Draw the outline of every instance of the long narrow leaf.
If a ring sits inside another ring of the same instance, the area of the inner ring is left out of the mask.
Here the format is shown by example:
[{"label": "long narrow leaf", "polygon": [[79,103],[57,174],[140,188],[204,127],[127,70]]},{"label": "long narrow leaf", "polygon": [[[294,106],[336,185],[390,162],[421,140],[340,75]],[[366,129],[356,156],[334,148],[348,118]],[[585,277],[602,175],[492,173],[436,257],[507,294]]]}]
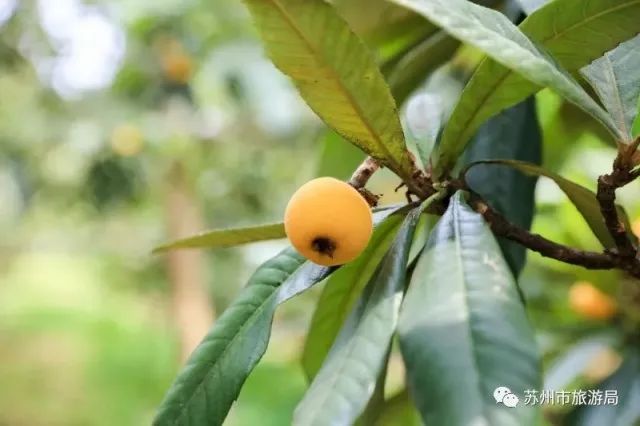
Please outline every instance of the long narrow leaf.
[{"label": "long narrow leaf", "polygon": [[[484,51],[489,57],[517,72],[532,82],[542,87],[549,87],[599,120],[614,135],[619,138],[620,134],[612,119],[582,88],[571,76],[568,72],[555,63],[551,57],[537,46],[504,15],[497,11],[476,5],[466,0],[393,0],[396,2],[422,14],[459,39]],[[443,153],[447,153],[446,135],[442,147]]]},{"label": "long narrow leaf", "polygon": [[[535,100],[533,97],[504,111],[488,120],[479,130],[469,147],[464,160],[471,162],[481,160],[497,158],[526,161],[535,164],[540,164],[542,160],[542,137],[537,118]],[[466,177],[467,183],[496,209],[510,221],[525,229],[530,229],[535,209],[534,194],[537,176],[525,175],[508,167],[495,167],[488,165],[480,165],[470,170]],[[517,277],[524,266],[526,258],[526,249],[517,243],[501,238],[499,242],[504,255],[513,273]]]},{"label": "long narrow leaf", "polygon": [[449,117],[461,93],[468,76],[461,68],[451,65],[447,65],[433,72],[423,87],[414,93],[407,103],[404,109],[403,121],[408,141],[415,143],[423,168],[427,169],[431,164],[431,155],[441,131]]},{"label": "long narrow leaf", "polygon": [[207,231],[197,235],[167,243],[157,247],[153,251],[153,253],[159,253],[174,249],[191,248],[220,248],[233,246],[248,243],[275,239],[286,238],[283,222],[282,223],[269,224],[238,228],[222,229]]},{"label": "long narrow leaf", "polygon": [[[189,237],[170,242],[157,247],[153,251],[153,253],[160,253],[175,249],[196,248],[219,248],[230,247],[248,243],[285,238],[284,223],[276,223],[274,224],[261,225],[239,228],[219,229],[208,231]],[[380,222],[389,215],[397,210],[397,206],[385,206],[374,209],[374,225]],[[330,173],[329,167],[326,166],[325,172]],[[345,143],[344,141],[338,140],[337,142]]]},{"label": "long narrow leaf", "polygon": [[311,323],[303,351],[302,364],[308,378],[312,379],[316,375],[336,338],[342,325],[352,310],[366,285],[370,280],[376,269],[393,240],[402,220],[401,215],[392,215],[375,229],[372,237],[366,249],[358,259],[343,266],[328,279],[318,302],[312,318]]},{"label": "long narrow leaf", "polygon": [[509,408],[494,401],[494,389],[504,386],[521,399],[525,389],[540,389],[540,367],[533,332],[518,294],[514,280],[494,238],[481,216],[470,209],[459,192],[451,200],[447,210],[434,230],[413,274],[401,311],[398,327],[400,347],[406,365],[409,390],[425,424],[459,426],[474,424],[498,426],[531,426],[537,424],[538,408],[520,403],[516,408]]},{"label": "long narrow leaf", "polygon": [[373,47],[379,59],[385,61],[403,51],[409,46],[433,33],[439,30],[422,17],[406,9],[393,4],[385,0],[335,0],[331,3],[345,20],[353,31],[365,41],[368,45]]},{"label": "long narrow leaf", "polygon": [[370,52],[330,5],[323,0],[244,0],[254,18],[267,51],[275,65],[285,74],[291,77],[306,102],[334,130],[404,178],[409,178],[411,173],[410,161],[405,149],[403,135],[394,100],[388,87]]},{"label": "long narrow leaf", "polygon": [[391,247],[378,267],[354,311],[350,314],[326,360],[294,414],[293,424],[298,426],[307,425],[351,425],[363,411],[372,394],[383,366],[395,327],[405,281],[407,262],[412,239],[422,208],[415,208],[406,218]]},{"label": "long narrow leaf", "polygon": [[[536,46],[540,46],[550,53],[558,64],[571,72],[576,72],[581,68],[623,42],[637,35],[640,18],[640,0],[563,0],[549,2],[529,16],[520,26],[521,30]],[[438,163],[440,170],[450,170],[463,152],[466,144],[476,132],[479,126],[490,117],[504,109],[521,101],[539,90],[541,86],[529,80],[510,68],[488,58],[482,62],[469,82],[443,134],[442,149]],[[606,34],[606,36],[594,37],[593,34]]]},{"label": "long narrow leaf", "polygon": [[275,309],[278,304],[320,281],[330,273],[331,269],[311,264],[291,249],[287,249],[261,266],[254,274],[240,296],[224,313],[194,352],[168,392],[154,420],[154,425],[221,425],[245,380],[266,350]]},{"label": "long narrow leaf", "polygon": [[633,122],[638,113],[638,99],[640,95],[640,50],[640,34],[629,41],[625,42],[581,70],[582,74],[590,83],[613,118],[619,130],[626,138],[626,142],[630,142],[633,138],[632,131]]},{"label": "long narrow leaf", "polygon": [[424,81],[426,76],[453,56],[460,42],[441,31],[439,31],[424,40],[400,58],[389,72],[387,78],[396,102],[400,105],[404,103],[409,94]]}]

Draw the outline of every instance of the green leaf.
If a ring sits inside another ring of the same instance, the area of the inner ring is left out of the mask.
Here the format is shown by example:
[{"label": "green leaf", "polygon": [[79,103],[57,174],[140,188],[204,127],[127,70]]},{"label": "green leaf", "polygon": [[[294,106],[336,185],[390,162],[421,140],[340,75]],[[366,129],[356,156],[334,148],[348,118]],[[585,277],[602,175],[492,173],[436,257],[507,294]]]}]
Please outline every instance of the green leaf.
[{"label": "green leaf", "polygon": [[382,407],[378,418],[374,426],[422,426],[420,416],[412,402],[408,391],[405,389],[387,400]]},{"label": "green leaf", "polygon": [[416,227],[409,253],[408,262],[409,268],[414,263],[424,248],[428,239],[431,230],[439,218],[437,215],[425,213],[421,217]]},{"label": "green leaf", "polygon": [[[165,244],[154,248],[153,253],[162,253],[173,249],[196,248],[221,248],[234,246],[247,243],[269,240],[286,238],[283,222],[273,224],[261,225],[238,228],[222,229],[207,231],[200,234],[171,242]],[[385,206],[374,209],[374,222],[378,222],[388,215],[397,210],[397,206]],[[330,172],[329,168],[324,171]]]},{"label": "green leaf", "polygon": [[437,138],[444,121],[444,112],[442,106],[442,100],[440,95],[422,92],[419,92],[410,98],[406,105],[404,117],[405,127],[405,132],[408,142],[414,142],[416,146],[423,168],[428,166],[431,153],[436,143]]},{"label": "green leaf", "polygon": [[618,404],[583,405],[578,407],[571,413],[563,424],[570,426],[600,426],[604,425],[619,426],[626,426],[637,425],[640,420],[640,356],[634,351],[638,348],[633,348],[633,352],[629,350],[621,366],[608,378],[597,386],[596,390],[600,390],[603,394],[607,390],[616,392],[618,397]]},{"label": "green leaf", "polygon": [[[542,158],[542,137],[537,118],[535,98],[531,97],[525,101],[500,113],[489,120],[481,127],[467,150],[465,158],[468,162],[496,158],[521,160],[540,165]],[[488,165],[480,165],[473,168],[467,173],[466,180],[472,189],[478,193],[511,222],[525,229],[530,229],[535,209],[534,193],[537,177],[527,176],[513,169]],[[497,239],[514,276],[518,277],[526,261],[526,248],[505,238]]]},{"label": "green leaf", "polygon": [[402,130],[393,97],[371,54],[363,43],[349,28],[345,22],[328,3],[322,0],[244,0],[254,18],[268,53],[274,63],[282,72],[291,77],[304,99],[328,126],[402,177],[408,179],[411,175],[411,164],[405,148]]},{"label": "green leaf", "polygon": [[307,425],[351,425],[363,411],[375,388],[378,378],[387,358],[388,349],[395,329],[405,281],[408,256],[414,231],[423,208],[416,208],[408,214],[391,247],[378,266],[357,305],[343,326],[322,367],[314,379],[304,397],[295,410],[293,424],[298,426]]},{"label": "green leaf", "polygon": [[[539,87],[549,87],[599,120],[614,136],[619,137],[619,133],[611,117],[590,97],[573,77],[560,66],[545,52],[537,46],[504,15],[497,11],[476,5],[466,0],[392,0],[423,15],[459,39],[485,52],[488,56],[505,66],[512,69]],[[456,137],[460,126],[464,126],[472,114],[468,112],[463,116],[450,120],[444,132],[440,152],[440,156],[443,164],[438,164],[439,170],[449,171],[461,153],[468,138],[462,142],[451,138],[452,132]]]},{"label": "green leaf", "polygon": [[345,140],[338,134],[331,130],[327,130],[322,137],[322,146],[317,169],[317,176],[331,176],[343,180],[348,180],[353,172],[364,159],[364,154],[357,148]]},{"label": "green leaf", "polygon": [[526,389],[540,389],[540,367],[533,332],[518,294],[514,280],[501,254],[497,243],[481,216],[467,207],[460,192],[451,199],[449,207],[434,230],[413,274],[401,310],[398,328],[400,347],[406,365],[409,390],[425,424],[456,426],[474,424],[493,425],[535,425],[538,417],[537,407],[520,404],[515,408],[508,408],[495,402],[493,392],[498,386],[506,386],[521,399]]},{"label": "green leaf", "polygon": [[283,223],[269,224],[237,228],[210,230],[197,235],[167,243],[154,248],[153,253],[159,253],[174,249],[193,248],[218,248],[229,247],[242,244],[260,241],[285,238],[286,236]]},{"label": "green leaf", "polygon": [[302,364],[308,378],[312,379],[316,375],[336,338],[342,325],[345,321],[390,245],[402,220],[402,215],[396,214],[390,216],[376,228],[366,249],[357,259],[343,266],[333,274],[327,281],[320,297],[313,315],[302,355]]},{"label": "green leaf", "polygon": [[459,41],[453,38],[441,31],[437,32],[425,39],[401,57],[387,73],[387,80],[398,105],[401,105],[413,90],[420,85],[431,72],[451,58],[460,44]]},{"label": "green leaf", "polygon": [[154,425],[221,425],[247,377],[266,350],[275,309],[277,305],[320,281],[330,273],[331,269],[318,266],[304,260],[291,249],[286,249],[260,267],[253,275],[237,300],[226,310],[191,356],[165,397],[154,421]]},{"label": "green leaf", "polygon": [[347,22],[352,30],[368,44],[374,47],[380,60],[384,61],[406,50],[408,46],[412,45],[439,30],[422,17],[406,9],[393,4],[385,0],[336,0],[331,2],[338,12]]},{"label": "green leaf", "polygon": [[457,101],[466,81],[465,71],[450,65],[441,68],[432,73],[424,87],[416,92],[408,101],[403,112],[403,120],[407,142],[415,144],[423,167],[426,170],[430,164],[431,155],[440,133],[452,111],[454,106]]},{"label": "green leaf", "polygon": [[626,143],[633,140],[632,130],[633,122],[638,113],[638,100],[640,96],[640,35],[621,44],[616,48],[582,69],[581,73],[586,78],[597,93],[600,99],[613,118],[619,130],[626,138]]},{"label": "green leaf", "polygon": [[[637,34],[640,17],[640,2],[636,0],[564,0],[550,2],[527,18],[520,26],[523,33],[531,39],[536,46],[540,46],[550,53],[558,64],[571,72],[575,72],[580,68]],[[449,170],[464,150],[466,143],[476,132],[479,126],[491,116],[537,92],[541,87],[518,73],[491,59],[486,59],[479,66],[464,91],[443,135],[443,146],[438,163],[441,170]],[[594,37],[594,34],[606,34],[606,36]]]},{"label": "green leaf", "polygon": [[551,0],[517,0],[517,1],[521,6],[524,12],[528,15],[532,14],[534,12],[538,9],[540,8],[550,1]]},{"label": "green leaf", "polygon": [[378,373],[378,376],[372,394],[363,411],[353,424],[353,426],[368,426],[374,423],[380,414],[380,410],[385,402],[385,395],[386,379],[388,371],[388,364],[392,349],[392,344],[390,341],[383,362],[382,367]]},{"label": "green leaf", "polygon": [[[546,169],[537,165],[515,160],[487,160],[473,163],[473,168],[477,164],[495,164],[508,166],[516,169],[524,173],[534,176],[544,176],[553,180],[567,196],[583,217],[595,235],[604,247],[609,248],[615,247],[615,244],[605,225],[595,193],[584,187]],[[627,224],[626,229],[630,230],[627,217],[622,208],[618,206],[618,214]]]}]

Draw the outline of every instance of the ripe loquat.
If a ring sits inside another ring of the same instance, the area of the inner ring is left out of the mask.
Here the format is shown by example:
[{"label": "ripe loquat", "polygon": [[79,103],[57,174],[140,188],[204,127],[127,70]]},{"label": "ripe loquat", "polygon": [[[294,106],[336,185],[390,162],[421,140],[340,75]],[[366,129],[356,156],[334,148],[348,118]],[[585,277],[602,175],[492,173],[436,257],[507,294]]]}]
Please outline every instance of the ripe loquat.
[{"label": "ripe loquat", "polygon": [[368,204],[356,189],[347,183],[331,177],[320,177],[312,180],[303,185],[293,194],[286,208],[284,221],[287,237],[298,252],[314,263],[326,266],[340,265],[355,259],[366,247],[371,236],[373,227],[372,213]]},{"label": "ripe loquat", "polygon": [[193,60],[180,41],[170,36],[164,36],[159,38],[155,44],[155,48],[159,53],[162,70],[166,79],[171,82],[179,84],[187,84],[192,76],[193,70]]},{"label": "ripe loquat", "polygon": [[617,306],[615,301],[608,295],[604,293],[589,282],[583,281],[578,281],[572,285],[569,291],[569,303],[572,309],[579,314],[590,319],[603,320],[611,318],[617,312]]},{"label": "ripe loquat", "polygon": [[162,65],[165,76],[170,81],[181,84],[186,84],[190,79],[192,72],[193,66],[191,58],[185,52],[172,52],[162,58]]},{"label": "ripe loquat", "polygon": [[635,234],[635,236],[640,238],[640,218],[636,218],[632,223],[631,226],[633,234]]}]

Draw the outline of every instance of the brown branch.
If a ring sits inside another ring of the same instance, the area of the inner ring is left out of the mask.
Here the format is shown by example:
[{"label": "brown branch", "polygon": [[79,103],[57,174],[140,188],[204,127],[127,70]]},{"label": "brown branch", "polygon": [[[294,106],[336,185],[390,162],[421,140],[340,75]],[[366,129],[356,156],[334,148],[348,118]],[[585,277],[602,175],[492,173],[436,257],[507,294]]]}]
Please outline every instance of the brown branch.
[{"label": "brown branch", "polygon": [[511,223],[499,213],[493,209],[476,194],[471,193],[470,204],[472,208],[482,215],[489,225],[493,233],[518,243],[529,249],[537,252],[543,256],[555,259],[565,263],[581,266],[587,269],[620,269],[625,271],[635,278],[640,278],[640,260],[623,256],[616,252],[607,251],[600,253],[580,250],[551,241],[540,235],[532,233]]},{"label": "brown branch", "polygon": [[[373,175],[381,166],[373,157],[368,156],[358,167],[354,172],[348,182],[352,186],[357,189],[370,205],[375,207],[378,202],[379,196],[366,189],[365,187],[369,180]],[[407,188],[407,200],[411,203],[411,193],[421,199],[426,199],[435,192],[431,187],[430,180],[416,165],[414,156],[410,152],[406,152],[409,156],[411,165],[411,179],[402,182],[400,186],[405,185]]]},{"label": "brown branch", "polygon": [[379,196],[366,189],[365,187],[369,180],[380,167],[377,161],[369,155],[357,168],[352,175],[348,183],[356,189],[363,197],[371,207],[376,207],[378,204]]},{"label": "brown branch", "polygon": [[578,250],[549,240],[542,236],[530,232],[513,224],[473,193],[470,200],[471,207],[482,215],[489,225],[494,234],[501,236],[516,242],[530,249],[539,253],[543,256],[551,258],[567,263],[582,266],[588,269],[611,269],[615,267],[615,263],[611,255],[604,253],[600,253]]},{"label": "brown branch", "polygon": [[615,192],[619,185],[616,177],[615,173],[600,176],[598,179],[597,192],[597,198],[600,205],[600,210],[604,219],[607,228],[615,243],[618,253],[622,256],[634,256],[635,249],[631,241],[628,237],[626,228],[623,222],[619,219],[615,203],[616,196]]},{"label": "brown branch", "polygon": [[558,260],[562,262],[580,266],[587,269],[612,269],[616,268],[625,271],[634,278],[640,278],[640,261],[633,257],[622,256],[618,253],[607,251],[600,253],[576,249],[551,241],[540,235],[534,234],[511,223],[503,216],[492,208],[476,195],[472,193],[470,202],[473,209],[482,215],[489,225],[494,234],[504,237],[540,254],[543,256]]},{"label": "brown branch", "polygon": [[354,172],[349,180],[349,184],[355,188],[358,189],[364,188],[373,174],[381,167],[374,158],[368,156],[358,167]]},{"label": "brown branch", "polygon": [[632,159],[640,141],[640,136],[634,142],[619,153],[614,162],[612,172],[608,174],[602,175],[598,178],[597,191],[597,199],[600,205],[601,212],[608,230],[614,241],[616,248],[617,254],[626,258],[631,258],[636,256],[637,250],[629,237],[624,223],[620,220],[615,202],[616,198],[616,190],[628,184],[638,177],[637,172],[632,172],[633,166]]}]

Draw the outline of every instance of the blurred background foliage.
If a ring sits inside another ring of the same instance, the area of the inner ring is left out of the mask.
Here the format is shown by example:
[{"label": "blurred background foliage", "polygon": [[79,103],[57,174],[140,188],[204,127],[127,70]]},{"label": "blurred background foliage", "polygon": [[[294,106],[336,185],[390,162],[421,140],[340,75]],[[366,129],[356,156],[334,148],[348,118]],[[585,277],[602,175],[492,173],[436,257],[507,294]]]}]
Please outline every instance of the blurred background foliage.
[{"label": "blurred background foliage", "polygon": [[[286,243],[279,241],[211,252],[186,252],[154,257],[149,252],[158,243],[210,228],[280,220],[287,198],[298,185],[317,174],[346,178],[363,155],[326,130],[297,95],[291,84],[266,60],[242,3],[235,0],[92,0],[0,0],[0,311],[0,425],[146,425],[184,359],[218,313],[225,309],[254,268]],[[631,299],[640,297],[619,273],[588,271],[530,254],[521,281],[547,367],[549,388],[565,389],[597,383],[617,367],[624,329],[637,327],[638,318],[618,314]],[[282,307],[278,314],[269,351],[242,391],[240,402],[227,421],[231,425],[286,425],[306,385],[298,360],[317,289]],[[539,116],[544,136],[544,165],[592,189],[598,175],[609,170],[615,152],[588,117],[547,90],[537,95]],[[550,180],[539,180],[534,231],[567,244],[598,251],[598,243],[576,210]],[[343,12],[354,28],[374,44],[370,26],[384,18],[374,6],[364,15],[343,0]],[[399,180],[385,172],[375,175],[370,189],[383,195],[382,203],[402,201],[405,195],[393,191]],[[640,217],[637,183],[619,192],[632,218]],[[590,285],[602,290],[611,308],[595,314],[589,310]],[[399,389],[404,378],[400,359],[391,361],[389,387]],[[567,349],[577,344],[579,362],[564,361]],[[378,49],[382,60],[393,55],[393,44]],[[460,56],[473,67],[479,57],[474,51]],[[389,14],[387,22],[409,25]]]}]

